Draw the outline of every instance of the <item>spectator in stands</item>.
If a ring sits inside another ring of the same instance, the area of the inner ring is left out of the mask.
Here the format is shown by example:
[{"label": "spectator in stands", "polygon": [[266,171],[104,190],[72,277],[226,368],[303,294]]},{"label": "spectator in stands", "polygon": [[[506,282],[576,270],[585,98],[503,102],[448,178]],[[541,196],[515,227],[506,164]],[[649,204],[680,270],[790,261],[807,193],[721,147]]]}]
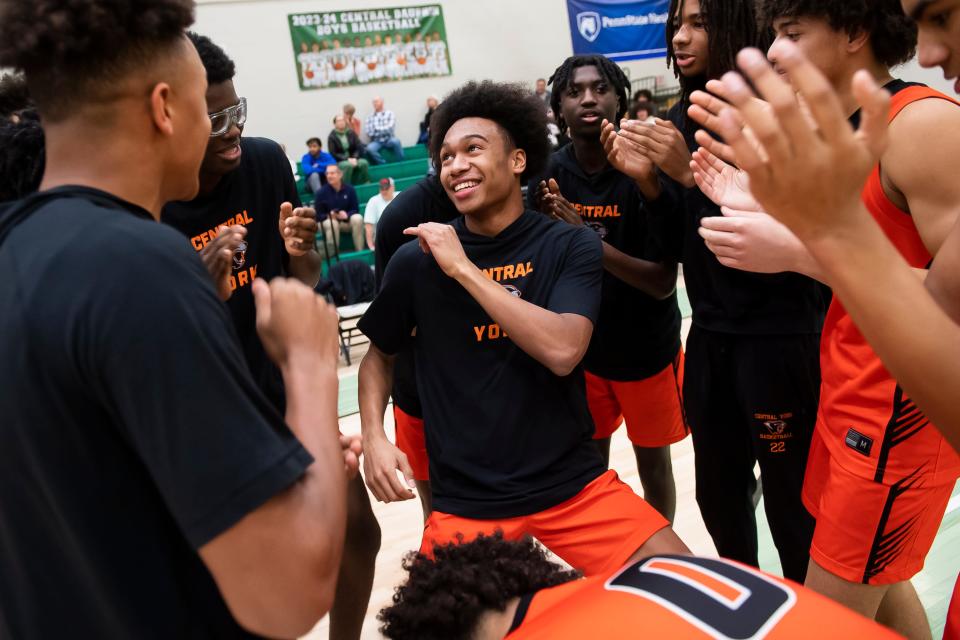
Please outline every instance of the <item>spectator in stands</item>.
[{"label": "spectator in stands", "polygon": [[545,109],[550,108],[552,92],[547,89],[547,81],[543,77],[536,80],[534,95],[544,103]]},{"label": "spectator in stands", "polygon": [[367,245],[372,251],[375,246],[375,233],[378,222],[383,212],[387,206],[396,196],[394,178],[382,178],[379,184],[379,194],[370,198],[366,206],[364,214],[364,219]]},{"label": "spectator in stands", "polygon": [[334,157],[330,154],[322,150],[322,144],[319,138],[313,137],[306,141],[308,152],[302,156],[301,167],[302,176],[306,179],[308,187],[316,195],[324,186],[326,167],[338,164]]},{"label": "spectator in stands", "polygon": [[328,137],[328,150],[336,160],[344,175],[344,180],[352,185],[363,184],[369,182],[369,161],[362,157],[366,149],[357,135],[348,125],[344,115],[340,114],[333,118],[334,129],[330,133]]},{"label": "spectator in stands", "polygon": [[343,106],[343,113],[346,119],[347,124],[359,138],[361,134],[362,124],[359,118],[355,117],[356,109],[354,105],[348,103]]},{"label": "spectator in stands", "polygon": [[429,128],[430,120],[439,103],[438,99],[434,96],[429,96],[426,101],[428,109],[423,120],[420,125],[420,133],[417,144],[427,144],[429,137]]},{"label": "spectator in stands", "polygon": [[402,142],[395,136],[396,116],[392,111],[385,109],[383,99],[378,96],[373,99],[374,113],[367,118],[364,129],[370,141],[367,147],[368,158],[375,164],[382,164],[386,162],[379,152],[384,147],[390,149],[396,161],[402,161],[404,158]]},{"label": "spectator in stands", "polygon": [[641,101],[632,104],[628,111],[628,118],[631,120],[641,121],[650,123],[654,122],[658,112],[656,107],[653,103],[645,101]]},{"label": "spectator in stands", "polygon": [[323,234],[325,255],[329,256],[338,252],[341,232],[350,230],[355,249],[359,251],[364,248],[364,239],[363,218],[359,213],[359,206],[356,192],[352,185],[344,183],[342,169],[335,163],[326,167],[326,184],[316,193],[315,209]]}]

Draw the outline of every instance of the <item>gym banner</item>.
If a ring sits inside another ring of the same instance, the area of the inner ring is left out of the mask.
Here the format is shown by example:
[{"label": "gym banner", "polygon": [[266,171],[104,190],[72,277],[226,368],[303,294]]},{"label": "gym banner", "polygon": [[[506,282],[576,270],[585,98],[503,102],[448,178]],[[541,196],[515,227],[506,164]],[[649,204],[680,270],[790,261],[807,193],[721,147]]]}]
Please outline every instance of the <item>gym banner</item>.
[{"label": "gym banner", "polygon": [[288,15],[297,73],[301,90],[319,89],[451,75],[451,68],[442,8],[439,4],[392,8],[315,12]]},{"label": "gym banner", "polygon": [[670,0],[566,0],[574,54],[602,54],[615,61],[662,57],[666,56],[665,28],[668,18]]}]

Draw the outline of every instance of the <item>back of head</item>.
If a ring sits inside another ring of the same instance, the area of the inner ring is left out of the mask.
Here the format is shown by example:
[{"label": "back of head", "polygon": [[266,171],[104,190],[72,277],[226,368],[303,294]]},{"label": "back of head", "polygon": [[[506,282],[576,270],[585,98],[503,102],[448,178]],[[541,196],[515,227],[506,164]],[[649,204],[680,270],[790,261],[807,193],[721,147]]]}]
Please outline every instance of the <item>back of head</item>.
[{"label": "back of head", "polygon": [[776,20],[783,18],[809,18],[825,20],[836,31],[842,31],[852,36],[864,33],[868,34],[871,49],[878,62],[888,68],[909,61],[915,54],[918,41],[917,24],[904,13],[900,0],[844,0],[840,2],[829,0],[760,0],[760,16],[765,27],[772,28]]},{"label": "back of head", "polygon": [[495,122],[517,149],[523,149],[526,155],[526,169],[520,179],[524,180],[539,173],[546,164],[550,153],[550,146],[547,136],[547,122],[543,103],[521,84],[499,83],[485,80],[481,82],[471,81],[447,95],[437,108],[430,121],[430,137],[428,147],[438,175],[441,170],[441,156],[440,151],[447,133],[456,121],[467,118],[481,118]]},{"label": "back of head", "polygon": [[403,566],[409,575],[407,581],[395,589],[393,605],[382,610],[377,617],[382,623],[381,632],[388,638],[395,640],[468,640],[473,637],[482,614],[487,611],[503,611],[511,599],[574,580],[580,574],[563,568],[547,559],[545,551],[530,538],[518,541],[504,541],[502,531],[489,536],[482,535],[470,543],[435,546],[433,559],[418,553],[406,556]]},{"label": "back of head", "polygon": [[151,70],[159,59],[179,44],[186,28],[193,22],[194,0],[2,0],[0,4],[0,67],[10,67],[24,72],[30,93],[45,122],[57,122],[72,114],[80,106],[110,101],[124,88],[122,82],[136,71]]},{"label": "back of head", "polygon": [[222,48],[215,44],[209,37],[191,31],[186,34],[196,49],[207,74],[208,85],[216,85],[233,79],[236,72],[235,64]]}]

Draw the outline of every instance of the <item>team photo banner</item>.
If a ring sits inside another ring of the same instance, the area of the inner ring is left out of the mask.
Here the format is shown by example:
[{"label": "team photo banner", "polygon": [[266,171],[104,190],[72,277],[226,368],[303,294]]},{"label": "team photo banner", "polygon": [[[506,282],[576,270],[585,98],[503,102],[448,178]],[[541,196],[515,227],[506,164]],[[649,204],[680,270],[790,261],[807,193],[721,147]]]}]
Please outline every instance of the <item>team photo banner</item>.
[{"label": "team photo banner", "polygon": [[432,5],[376,9],[348,10],[290,14],[288,18],[298,78],[301,91],[451,75],[451,66],[442,6]]},{"label": "team photo banner", "polygon": [[669,11],[669,0],[566,0],[574,54],[602,54],[615,61],[662,57],[666,56],[665,29]]}]

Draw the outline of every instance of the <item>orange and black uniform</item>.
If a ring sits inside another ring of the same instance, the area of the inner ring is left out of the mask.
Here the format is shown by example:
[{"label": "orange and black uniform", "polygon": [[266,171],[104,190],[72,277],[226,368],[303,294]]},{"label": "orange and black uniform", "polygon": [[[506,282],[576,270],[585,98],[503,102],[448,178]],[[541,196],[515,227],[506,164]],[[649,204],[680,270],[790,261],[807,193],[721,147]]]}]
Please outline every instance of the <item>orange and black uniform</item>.
[{"label": "orange and black uniform", "polygon": [[[361,331],[383,352],[391,355],[412,347],[416,362],[418,394],[422,404],[434,510],[425,527],[423,549],[454,540],[459,532],[469,537],[501,527],[509,537],[534,535],[575,566],[593,574],[623,562],[652,535],[668,523],[603,465],[592,439],[593,428],[586,401],[582,368],[560,378],[517,346],[458,282],[446,276],[431,256],[424,254],[415,242],[401,247],[390,261],[378,295],[360,322]],[[600,240],[591,231],[554,221],[528,210],[493,239],[471,233],[462,217],[452,222],[469,260],[512,294],[556,313],[572,313],[596,322],[602,273]]]},{"label": "orange and black uniform", "polygon": [[637,638],[705,639],[712,638],[767,638],[777,640],[816,637],[846,640],[852,638],[892,639],[901,637],[873,621],[863,617],[812,591],[732,561],[685,556],[654,556],[631,564],[610,574],[574,581],[521,598],[513,626],[505,640],[581,640],[585,638],[602,638],[606,640],[633,640]]},{"label": "orange and black uniform", "polygon": [[[599,317],[583,365],[586,372],[588,401],[594,422],[596,438],[608,438],[625,419],[631,442],[636,446],[651,447],[666,446],[682,440],[688,432],[682,406],[683,358],[680,337],[681,317],[675,292],[664,300],[658,300],[604,271]],[[544,176],[530,182],[527,197],[535,198],[540,180],[556,179],[563,196],[577,208],[585,225],[613,247],[630,256],[653,261],[661,261],[639,189],[632,179],[610,166],[593,175],[586,174],[578,163],[573,145],[568,145],[553,154]]]},{"label": "orange and black uniform", "polygon": [[258,277],[268,280],[288,273],[289,257],[279,230],[279,213],[282,202],[290,202],[295,208],[301,205],[288,159],[278,144],[265,138],[245,137],[241,139],[241,165],[222,178],[213,191],[187,202],[171,202],[162,209],[161,221],[188,237],[192,246],[198,253],[216,237],[221,226],[241,225],[247,228],[247,234],[234,254],[231,281],[233,292],[227,303],[248,364],[255,380],[281,414],[285,412],[285,393],[282,377],[278,368],[267,356],[256,330],[256,313],[251,284]]},{"label": "orange and black uniform", "polygon": [[[410,187],[401,191],[384,211],[378,223],[375,239],[375,269],[377,285],[379,290],[389,262],[399,248],[415,238],[403,233],[404,229],[428,222],[448,223],[460,215],[435,176],[428,176]],[[416,386],[416,371],[412,349],[398,352],[394,362],[394,373],[392,393],[397,445],[407,456],[416,480],[429,481],[429,472],[423,428],[423,413]]]},{"label": "orange and black uniform", "polygon": [[[697,501],[708,530],[720,555],[757,566],[758,554],[755,510],[752,498],[756,488],[754,465],[759,462],[767,517],[785,576],[802,583],[806,572],[813,520],[801,502],[802,482],[817,411],[819,387],[819,337],[826,305],[822,286],[811,279],[793,273],[757,274],[724,267],[706,246],[698,232],[702,218],[722,215],[721,210],[696,188],[686,189],[662,174],[663,196],[646,204],[660,226],[664,255],[675,255],[682,261],[684,280],[692,308],[692,326],[687,338],[683,398],[694,445]],[[685,136],[691,151],[698,148],[680,102],[667,116]]]},{"label": "orange and black uniform", "polygon": [[[821,404],[804,487],[804,501],[817,520],[811,551],[812,558],[824,568],[851,582],[886,584],[911,579],[922,567],[940,523],[956,479],[960,476],[960,458],[889,374],[839,301],[834,300],[826,317],[821,350],[822,377]],[[885,195],[879,164],[873,171],[862,192],[863,203],[910,266],[920,269],[927,268],[932,260],[909,213],[899,210]],[[892,122],[908,105],[924,99],[951,99],[925,86],[894,81],[887,86],[893,95],[889,118]]]}]

